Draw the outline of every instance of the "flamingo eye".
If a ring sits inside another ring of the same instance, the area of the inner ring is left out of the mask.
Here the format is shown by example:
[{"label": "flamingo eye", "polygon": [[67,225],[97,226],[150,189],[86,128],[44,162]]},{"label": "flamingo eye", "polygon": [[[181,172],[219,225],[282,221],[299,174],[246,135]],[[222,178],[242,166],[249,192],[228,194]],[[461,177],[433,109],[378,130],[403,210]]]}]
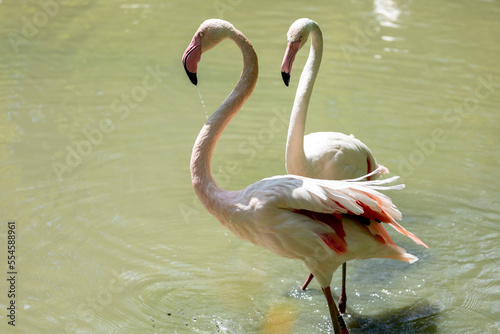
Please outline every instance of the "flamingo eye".
[{"label": "flamingo eye", "polygon": [[199,34],[199,37],[203,37],[204,35],[203,31],[202,33],[201,31]]}]

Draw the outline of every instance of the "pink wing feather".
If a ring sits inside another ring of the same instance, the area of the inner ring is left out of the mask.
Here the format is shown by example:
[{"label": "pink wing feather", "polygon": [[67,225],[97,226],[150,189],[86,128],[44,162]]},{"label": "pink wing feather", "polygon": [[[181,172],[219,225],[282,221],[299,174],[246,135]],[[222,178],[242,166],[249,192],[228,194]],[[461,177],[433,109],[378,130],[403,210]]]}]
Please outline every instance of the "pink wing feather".
[{"label": "pink wing feather", "polygon": [[[329,248],[340,254],[347,252],[347,246],[344,229],[342,223],[342,214],[359,216],[369,220],[370,224],[364,224],[371,234],[380,242],[395,246],[394,242],[381,223],[387,223],[419,245],[428,246],[412,233],[403,228],[395,219],[401,219],[401,213],[394,205],[389,197],[375,190],[400,189],[405,185],[384,186],[388,183],[394,181],[397,177],[381,180],[358,182],[351,182],[327,180],[315,180],[301,177],[293,176],[303,182],[302,186],[294,190],[293,195],[288,201],[289,207],[292,211],[305,215],[314,220],[332,227],[333,232],[329,233],[322,232],[317,234]],[[307,201],[300,201],[306,198],[310,199]],[[310,201],[313,197],[316,201]]]}]

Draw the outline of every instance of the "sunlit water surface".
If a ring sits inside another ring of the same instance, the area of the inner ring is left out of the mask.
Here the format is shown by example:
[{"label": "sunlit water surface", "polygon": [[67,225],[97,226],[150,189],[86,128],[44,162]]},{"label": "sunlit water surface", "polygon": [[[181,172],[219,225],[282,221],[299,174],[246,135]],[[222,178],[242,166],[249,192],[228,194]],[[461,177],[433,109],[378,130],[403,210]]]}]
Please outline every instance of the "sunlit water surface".
[{"label": "sunlit water surface", "polygon": [[[179,61],[199,24],[208,17],[227,18],[251,40],[259,56],[260,78],[253,95],[225,132],[215,152],[212,168],[219,183],[229,189],[239,189],[264,177],[284,173],[286,127],[299,75],[308,53],[302,50],[296,59],[290,88],[284,86],[279,73],[289,25],[300,16],[315,19],[324,31],[325,53],[308,114],[307,131],[338,131],[354,134],[371,148],[377,158],[406,184],[406,189],[389,193],[404,215],[403,224],[432,248],[426,249],[389,230],[397,243],[421,259],[412,265],[389,260],[354,261],[348,265],[348,309],[345,319],[352,333],[500,333],[499,234],[500,66],[499,59],[500,7],[499,1],[396,1],[390,0],[338,2],[315,6],[306,2],[236,1],[152,1],[144,2],[84,0],[40,1],[0,1],[1,43],[0,81],[1,261],[6,273],[7,220],[17,222],[17,327],[8,326],[5,308],[9,302],[4,278],[0,299],[0,331],[24,333],[332,333],[327,306],[316,281],[304,292],[298,288],[308,273],[301,263],[279,257],[236,238],[201,207],[191,187],[189,165],[191,148],[201,126],[231,90],[241,73],[241,55],[234,43],[226,42],[204,55],[198,69],[199,88],[206,110]],[[337,272],[331,285],[338,297],[340,276]]]}]

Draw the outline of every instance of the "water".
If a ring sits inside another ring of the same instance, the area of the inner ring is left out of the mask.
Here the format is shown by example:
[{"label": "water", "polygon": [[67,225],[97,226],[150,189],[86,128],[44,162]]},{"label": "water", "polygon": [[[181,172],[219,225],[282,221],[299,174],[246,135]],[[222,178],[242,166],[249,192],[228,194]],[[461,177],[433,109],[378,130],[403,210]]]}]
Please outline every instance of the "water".
[{"label": "water", "polygon": [[[499,236],[499,138],[500,74],[498,37],[500,13],[499,1],[358,1],[316,5],[303,2],[274,3],[261,1],[149,2],[70,0],[58,5],[48,1],[0,2],[1,57],[0,98],[1,237],[2,263],[6,271],[7,221],[17,222],[17,314],[15,330],[7,324],[6,311],[0,313],[0,332],[47,333],[332,333],[326,304],[316,281],[306,293],[297,289],[308,273],[300,263],[284,259],[235,238],[200,206],[190,185],[189,160],[193,143],[204,122],[196,90],[185,75],[180,59],[198,26],[207,17],[221,17],[234,23],[252,42],[259,56],[260,78],[253,95],[225,131],[215,151],[212,171],[226,189],[239,189],[264,177],[284,173],[284,147],[289,114],[306,50],[297,55],[289,89],[283,85],[279,72],[289,25],[297,18],[307,16],[321,24],[326,48],[308,114],[307,131],[341,131],[363,140],[393,175],[401,175],[407,189],[389,193],[404,214],[403,224],[432,248],[427,250],[390,231],[396,242],[421,259],[413,265],[387,260],[357,261],[348,266],[348,311],[345,320],[353,333],[500,333]],[[227,41],[203,56],[197,74],[208,114],[217,108],[239,78],[242,62],[239,49]],[[0,307],[5,310],[9,301],[5,279],[1,280]],[[340,273],[336,273],[331,286],[335,295],[339,293]]]},{"label": "water", "polygon": [[204,109],[206,119],[210,118],[209,117],[207,109],[204,102],[200,91],[198,86],[196,87],[198,92],[198,93],[201,103],[203,107],[203,111]]}]

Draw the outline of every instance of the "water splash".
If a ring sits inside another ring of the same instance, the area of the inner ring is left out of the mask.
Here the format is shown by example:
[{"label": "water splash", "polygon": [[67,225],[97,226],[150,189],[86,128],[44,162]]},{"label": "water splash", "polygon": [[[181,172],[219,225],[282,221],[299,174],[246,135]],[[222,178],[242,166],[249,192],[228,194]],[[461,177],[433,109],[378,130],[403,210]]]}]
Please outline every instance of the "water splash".
[{"label": "water splash", "polygon": [[201,93],[198,86],[196,86],[197,90],[199,94],[200,99],[205,112],[206,119],[208,119],[209,118],[206,106],[205,105],[205,104],[201,95]]}]

